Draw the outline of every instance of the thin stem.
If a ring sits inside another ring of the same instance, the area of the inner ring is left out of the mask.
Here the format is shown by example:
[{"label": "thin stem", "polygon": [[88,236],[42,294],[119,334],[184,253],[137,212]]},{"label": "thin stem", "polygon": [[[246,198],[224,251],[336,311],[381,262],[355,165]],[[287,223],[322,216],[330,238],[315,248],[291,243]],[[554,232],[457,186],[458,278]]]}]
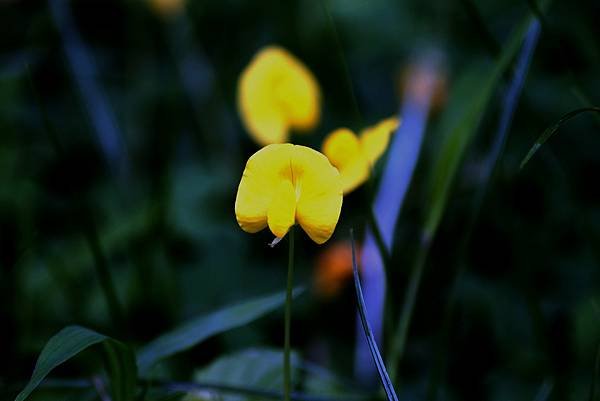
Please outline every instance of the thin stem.
[{"label": "thin stem", "polygon": [[355,115],[356,121],[359,125],[363,126],[363,120],[353,86],[350,70],[348,64],[344,55],[342,43],[336,27],[335,22],[327,5],[325,0],[321,0],[321,3],[334,39],[336,45],[338,57],[343,70],[342,73],[346,82],[348,92],[352,105],[353,111]]},{"label": "thin stem", "polygon": [[387,281],[391,282],[389,275],[389,265],[391,257],[389,250],[386,246],[384,238],[382,233],[379,227],[375,214],[371,207],[369,210],[369,216],[368,214],[369,227],[374,238],[378,250],[382,258]]},{"label": "thin stem", "polygon": [[458,287],[467,269],[466,252],[477,220],[499,159],[504,150],[508,135],[520,96],[523,89],[529,66],[533,57],[540,31],[538,22],[534,20],[531,24],[516,65],[514,75],[503,101],[503,110],[494,142],[482,170],[482,180],[477,192],[466,229],[459,246],[459,266],[451,283],[442,323],[437,342],[436,362],[433,369],[428,391],[427,399],[433,401],[437,398],[437,394],[445,367],[447,345],[450,334],[450,327],[457,301]]},{"label": "thin stem", "polygon": [[[68,200],[70,200],[74,209],[78,211],[80,218],[76,218],[76,223],[81,227],[84,237],[89,247],[93,257],[97,276],[112,320],[117,329],[123,331],[124,329],[124,317],[123,310],[117,298],[115,288],[105,255],[103,254],[96,228],[92,220],[90,207],[85,201],[78,198],[73,198]],[[27,70],[30,87],[37,107],[41,116],[44,130],[49,139],[58,159],[65,158],[65,150],[59,139],[59,137],[50,120],[34,82],[31,71],[28,66]]]},{"label": "thin stem", "polygon": [[105,255],[102,251],[99,239],[95,228],[91,223],[84,228],[85,236],[94,260],[94,265],[99,282],[108,307],[109,313],[117,331],[122,333],[125,331],[123,310],[117,296],[113,278],[109,269]]},{"label": "thin stem", "polygon": [[289,232],[289,251],[288,262],[287,285],[286,293],[285,314],[284,353],[284,401],[291,401],[291,373],[290,350],[290,339],[291,325],[292,303],[293,282],[294,262],[294,235],[295,231],[293,225]]},{"label": "thin stem", "polygon": [[397,377],[398,366],[403,355],[407,336],[413,313],[417,295],[430,245],[430,236],[424,235],[419,247],[417,256],[416,256],[404,301],[398,325],[393,337],[390,354],[388,359],[390,364],[390,376],[394,382]]}]

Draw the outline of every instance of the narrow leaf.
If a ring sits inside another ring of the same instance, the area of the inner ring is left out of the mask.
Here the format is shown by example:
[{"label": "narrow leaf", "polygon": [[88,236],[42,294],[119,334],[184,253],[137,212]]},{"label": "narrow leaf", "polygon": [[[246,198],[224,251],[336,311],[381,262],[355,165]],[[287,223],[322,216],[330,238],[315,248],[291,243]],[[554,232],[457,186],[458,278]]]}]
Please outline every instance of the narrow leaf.
[{"label": "narrow leaf", "polygon": [[390,379],[383,361],[368,320],[364,299],[357,266],[353,230],[350,231],[351,236],[352,256],[353,272],[358,304],[358,308],[362,326],[375,364],[383,387],[387,398],[390,401],[399,401]]},{"label": "narrow leaf", "polygon": [[[89,347],[100,342],[110,342],[113,344],[118,344],[119,349],[114,351],[116,357],[120,358],[120,354],[126,346],[123,344],[104,335],[80,326],[68,326],[51,338],[44,347],[36,363],[31,379],[22,391],[16,396],[15,401],[24,401],[31,393],[53,369],[60,365]],[[120,389],[121,384],[116,385],[112,383],[115,392],[122,394],[131,394],[131,388],[124,390]],[[133,373],[133,386],[135,386],[135,370]],[[116,401],[125,399],[115,397]],[[123,372],[124,368],[118,368]]]},{"label": "narrow leaf", "polygon": [[[197,318],[159,337],[148,344],[139,351],[137,357],[138,369],[142,375],[147,374],[149,369],[160,360],[190,348],[212,336],[249,323],[280,307],[285,302],[285,292],[274,294],[253,299],[236,305],[226,307],[215,312]],[[298,295],[304,290],[296,288],[294,292],[294,296]]]},{"label": "narrow leaf", "polygon": [[525,164],[529,161],[542,145],[554,135],[561,126],[561,125],[580,114],[587,112],[593,112],[600,113],[600,107],[587,107],[574,110],[564,115],[554,124],[546,129],[540,136],[534,144],[530,149],[525,157],[520,164],[520,168],[523,168]]},{"label": "narrow leaf", "polygon": [[[442,125],[442,131],[448,130],[446,135],[441,134],[445,139],[432,171],[429,200],[428,214],[425,221],[424,234],[426,238],[432,238],[436,232],[447,203],[451,187],[461,162],[479,126],[484,113],[491,99],[495,89],[516,55],[534,18],[530,15],[523,20],[514,31],[505,45],[499,58],[492,69],[479,76],[476,84],[470,86],[467,92],[459,94],[467,100],[456,115],[461,118],[453,118],[448,125]],[[547,2],[543,3],[544,8]]]}]

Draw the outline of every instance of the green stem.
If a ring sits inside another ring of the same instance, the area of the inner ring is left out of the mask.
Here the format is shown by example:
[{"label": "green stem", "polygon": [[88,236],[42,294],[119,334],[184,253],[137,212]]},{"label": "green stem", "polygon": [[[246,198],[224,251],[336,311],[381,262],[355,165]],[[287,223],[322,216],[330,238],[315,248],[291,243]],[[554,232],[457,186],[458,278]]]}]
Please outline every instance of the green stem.
[{"label": "green stem", "polygon": [[94,226],[88,226],[84,228],[85,232],[85,236],[94,260],[94,264],[99,282],[108,307],[109,313],[117,332],[121,333],[125,333],[123,309],[117,298],[114,282],[111,275],[106,258],[102,251],[99,239]]},{"label": "green stem", "polygon": [[[123,310],[118,300],[112,278],[108,268],[107,261],[102,251],[96,229],[94,225],[91,221],[86,224],[85,220],[91,213],[87,205],[82,201],[75,199],[71,202],[82,217],[77,221],[82,223],[82,230],[93,257],[97,276],[113,322],[117,330],[123,331],[124,327],[124,319]],[[34,83],[29,66],[27,66],[27,71],[29,82],[34,99],[42,118],[44,129],[58,158],[61,159],[65,157],[65,151],[59,139],[58,135],[51,122]]]},{"label": "green stem", "polygon": [[344,77],[351,102],[356,121],[355,122],[361,126],[363,125],[363,119],[359,108],[357,99],[354,90],[350,70],[348,64],[344,55],[342,43],[339,35],[332,15],[326,3],[326,0],[321,0],[321,4],[327,19],[328,24],[331,29],[334,41],[336,46],[338,58],[343,70],[342,74]]},{"label": "green stem", "polygon": [[293,225],[289,232],[289,251],[288,262],[287,285],[286,293],[285,314],[284,353],[284,401],[291,401],[291,372],[290,349],[291,316],[292,312],[292,297],[293,283],[294,261],[294,228]]},{"label": "green stem", "polygon": [[398,325],[393,337],[390,354],[388,359],[390,364],[390,376],[393,382],[396,382],[398,367],[403,355],[407,336],[413,313],[417,294],[421,281],[427,255],[429,250],[430,242],[430,236],[424,235],[419,247],[417,256],[416,256],[404,301]]}]

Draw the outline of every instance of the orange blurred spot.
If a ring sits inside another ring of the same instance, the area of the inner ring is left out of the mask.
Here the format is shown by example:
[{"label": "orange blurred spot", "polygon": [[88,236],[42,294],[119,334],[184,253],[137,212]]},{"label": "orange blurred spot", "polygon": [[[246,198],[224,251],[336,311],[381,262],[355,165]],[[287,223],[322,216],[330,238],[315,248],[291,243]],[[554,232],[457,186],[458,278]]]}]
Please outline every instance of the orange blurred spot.
[{"label": "orange blurred spot", "polygon": [[406,66],[400,73],[400,91],[403,96],[409,95],[423,106],[427,104],[427,99],[430,98],[430,108],[433,113],[443,108],[447,100],[448,94],[446,74],[442,70],[418,63]]},{"label": "orange blurred spot", "polygon": [[[351,279],[353,274],[352,269],[352,255],[351,244],[348,240],[335,243],[327,248],[318,256],[314,274],[314,283],[315,289],[318,295],[329,298],[335,296],[343,288],[347,281]],[[356,259],[360,261],[360,249],[357,249]]]}]

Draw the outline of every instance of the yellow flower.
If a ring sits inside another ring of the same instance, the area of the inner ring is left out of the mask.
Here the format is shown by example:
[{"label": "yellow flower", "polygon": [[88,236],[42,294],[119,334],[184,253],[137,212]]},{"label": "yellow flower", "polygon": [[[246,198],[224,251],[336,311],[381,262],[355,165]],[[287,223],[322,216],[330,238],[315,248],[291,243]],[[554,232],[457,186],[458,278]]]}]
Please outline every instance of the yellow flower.
[{"label": "yellow flower", "polygon": [[262,145],[287,142],[291,129],[305,131],[314,128],[318,122],[320,115],[320,92],[316,80],[309,70],[297,59],[285,49],[275,46],[268,46],[258,52],[242,73],[238,83],[238,106],[243,124],[256,141]]},{"label": "yellow flower", "polygon": [[341,128],[330,133],[324,142],[322,148],[323,152],[340,172],[344,194],[349,193],[363,183],[369,176],[371,169],[387,148],[391,133],[395,131],[400,123],[396,117],[390,117],[373,126],[364,129],[359,136],[347,128]]},{"label": "yellow flower", "polygon": [[323,154],[307,147],[289,144],[272,144],[261,149],[249,158],[239,185],[235,205],[235,212],[238,223],[244,231],[254,233],[268,227],[277,238],[283,238],[293,224],[298,223],[314,242],[322,244],[331,237],[340,215],[343,197],[339,173]]}]

